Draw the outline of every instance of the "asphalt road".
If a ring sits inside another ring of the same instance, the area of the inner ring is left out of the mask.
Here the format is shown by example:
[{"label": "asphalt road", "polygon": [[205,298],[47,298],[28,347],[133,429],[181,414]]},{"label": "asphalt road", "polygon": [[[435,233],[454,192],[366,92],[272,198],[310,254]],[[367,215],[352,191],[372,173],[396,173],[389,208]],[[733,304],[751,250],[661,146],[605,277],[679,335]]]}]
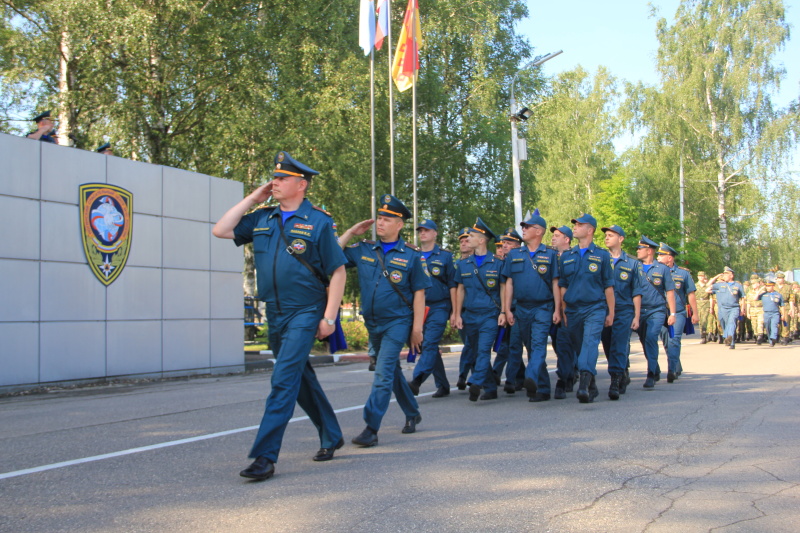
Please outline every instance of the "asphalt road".
[{"label": "asphalt road", "polygon": [[[533,404],[520,393],[494,401],[468,402],[466,392],[455,391],[444,399],[432,399],[432,379],[424,384],[419,398],[423,419],[414,435],[399,433],[405,419],[396,404],[391,405],[375,448],[359,449],[348,441],[363,429],[361,410],[373,379],[363,363],[316,368],[322,384],[337,411],[347,443],[330,463],[310,461],[319,446],[314,429],[299,409],[288,429],[274,478],[258,483],[240,478],[269,386],[267,373],[132,385],[121,385],[0,399],[0,532],[200,531],[370,531],[612,531],[616,532],[663,531],[798,531],[800,520],[800,388],[800,346],[757,347],[750,342],[734,350],[689,339],[683,349],[684,375],[672,385],[660,380],[653,391],[642,390],[646,365],[637,342],[633,346],[632,384],[619,402],[607,400],[608,378],[602,358],[599,370],[601,395],[594,404],[579,404],[576,398]],[[458,354],[444,358],[454,382]]]}]

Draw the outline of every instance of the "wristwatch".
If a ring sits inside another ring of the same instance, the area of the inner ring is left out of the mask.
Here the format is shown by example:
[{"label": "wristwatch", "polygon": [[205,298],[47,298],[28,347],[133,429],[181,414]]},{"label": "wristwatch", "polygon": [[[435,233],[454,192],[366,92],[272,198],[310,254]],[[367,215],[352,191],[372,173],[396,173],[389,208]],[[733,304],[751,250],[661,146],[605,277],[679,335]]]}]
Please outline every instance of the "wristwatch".
[{"label": "wristwatch", "polygon": [[331,326],[335,325],[336,321],[335,319],[329,319],[324,317],[325,322],[329,325]]},{"label": "wristwatch", "polygon": [[670,313],[670,316],[676,316],[676,313]]}]

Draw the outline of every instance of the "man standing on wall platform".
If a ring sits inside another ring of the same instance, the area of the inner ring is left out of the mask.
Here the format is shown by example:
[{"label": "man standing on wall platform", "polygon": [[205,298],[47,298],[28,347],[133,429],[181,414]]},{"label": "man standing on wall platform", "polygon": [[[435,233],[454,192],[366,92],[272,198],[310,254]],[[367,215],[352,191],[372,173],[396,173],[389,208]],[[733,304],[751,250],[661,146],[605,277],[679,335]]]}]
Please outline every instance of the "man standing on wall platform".
[{"label": "man standing on wall platform", "polygon": [[[315,338],[323,339],[333,333],[346,279],[345,258],[336,238],[333,219],[328,213],[312,205],[305,197],[311,180],[318,172],[295,160],[287,152],[279,152],[275,158],[274,179],[261,186],[224,214],[213,229],[213,235],[219,238],[233,239],[237,247],[252,241],[254,246],[259,298],[266,302],[270,346],[276,355],[265,411],[250,456],[256,460],[239,475],[259,481],[272,477],[285,431],[297,402],[307,414],[319,433],[321,447],[312,460],[325,461],[332,459],[335,451],[343,446],[342,432],[332,407],[321,387],[308,359]],[[271,197],[278,201],[278,206],[266,207],[245,215],[248,210]]]}]

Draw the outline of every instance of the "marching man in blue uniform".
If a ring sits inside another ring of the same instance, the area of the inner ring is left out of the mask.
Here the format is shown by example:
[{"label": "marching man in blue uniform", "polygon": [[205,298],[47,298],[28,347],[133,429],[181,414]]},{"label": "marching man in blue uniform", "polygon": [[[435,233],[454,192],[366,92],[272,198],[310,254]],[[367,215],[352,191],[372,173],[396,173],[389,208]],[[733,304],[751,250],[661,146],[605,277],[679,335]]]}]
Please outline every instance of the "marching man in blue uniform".
[{"label": "marching man in blue uniform", "polygon": [[670,270],[675,287],[676,314],[672,337],[669,336],[668,328],[662,327],[662,341],[668,356],[668,366],[667,383],[673,383],[682,372],[682,366],[680,361],[681,345],[681,340],[687,318],[686,313],[686,304],[690,305],[692,312],[692,324],[699,324],[699,315],[695,293],[696,287],[689,270],[675,265],[675,258],[677,251],[664,243],[660,243],[658,254],[658,261],[666,265]]},{"label": "marching man in blue uniform", "polygon": [[[459,335],[462,341],[463,345],[459,360],[459,376],[457,382],[457,386],[458,390],[466,390],[467,386],[467,379],[474,369],[475,365],[475,352],[470,344],[465,331],[463,328],[458,330]],[[465,259],[470,256],[473,252],[469,245],[469,236],[470,232],[468,227],[464,227],[459,232],[458,236],[460,253],[458,258],[454,257],[454,268],[458,261]],[[454,324],[455,312],[455,302],[454,305],[453,315],[451,318],[451,325]]]},{"label": "marching man in blue uniform", "polygon": [[529,362],[525,370],[524,387],[530,402],[550,401],[550,380],[546,363],[547,338],[552,324],[558,324],[561,320],[561,296],[558,284],[559,273],[557,252],[541,243],[548,226],[545,220],[537,212],[521,223],[524,246],[512,249],[506,258],[502,276],[505,286],[504,309],[507,322],[512,326],[510,353],[506,379],[513,379],[522,363],[522,349],[523,343],[529,352]]},{"label": "marching man in blue uniform", "polygon": [[425,294],[425,303],[428,308],[428,314],[424,325],[422,351],[413,372],[413,379],[409,384],[415,396],[419,394],[419,388],[432,373],[437,390],[432,396],[436,399],[450,395],[450,385],[447,378],[439,346],[448,320],[451,319],[456,290],[454,278],[455,266],[452,253],[440,247],[436,242],[439,228],[433,220],[424,220],[417,228],[420,250],[425,259],[432,284]]},{"label": "marching man in blue uniform", "polygon": [[[422,418],[413,392],[401,371],[399,357],[405,343],[418,352],[422,348],[425,305],[425,291],[431,287],[431,281],[425,266],[425,259],[416,247],[405,242],[399,236],[405,220],[412,216],[404,204],[393,195],[385,195],[382,199],[377,221],[371,219],[360,222],[349,229],[339,238],[339,243],[344,249],[348,266],[357,268],[361,293],[361,306],[370,341],[377,358],[372,389],[363,411],[366,428],[351,441],[364,448],[377,445],[382,420],[387,411],[393,392],[407,419],[401,433],[414,433]],[[378,242],[363,240],[348,247],[349,240],[366,232],[375,222]]]},{"label": "marching man in blue uniform", "polygon": [[[503,371],[509,361],[511,345],[511,338],[513,334],[513,328],[511,324],[507,324],[502,340],[498,348],[492,367],[494,377],[497,385],[501,385]],[[522,236],[513,228],[509,227],[504,234],[500,237],[500,241],[503,251],[503,261],[505,265],[508,255],[511,251],[520,247],[522,243]],[[519,367],[515,375],[506,374],[506,382],[504,388],[505,392],[509,394],[514,394],[518,390],[522,390],[525,377],[525,366],[523,362]],[[518,348],[520,352],[519,358],[522,362],[522,357],[521,352],[523,348],[521,343]],[[513,303],[511,308],[514,308]]]},{"label": "marching man in blue uniform", "polygon": [[[574,390],[576,358],[563,319],[551,329],[551,343],[557,358],[557,367],[556,371],[557,379],[553,396],[554,399],[566,399],[566,393]],[[570,249],[573,236],[572,230],[566,224],[559,227],[549,227],[552,234],[551,247],[557,252],[557,258]],[[562,316],[563,314],[563,301],[562,303]]]},{"label": "marching man in blue uniform", "polygon": [[[258,298],[266,302],[270,346],[276,359],[271,378],[271,390],[267,398],[265,411],[250,456],[256,460],[239,475],[261,481],[273,475],[284,434],[297,402],[307,414],[319,433],[321,448],[313,458],[316,462],[333,459],[334,451],[344,445],[342,433],[334,412],[308,360],[315,337],[322,340],[333,333],[346,279],[345,258],[337,241],[334,221],[328,213],[312,205],[305,196],[312,179],[318,172],[295,160],[285,151],[276,155],[273,180],[261,186],[225,213],[213,228],[213,235],[219,238],[233,239],[237,246],[253,242],[258,280]],[[280,205],[260,209],[246,214],[253,207],[266,201],[272,196]]]},{"label": "marching man in blue uniform", "polygon": [[615,310],[613,324],[603,330],[603,346],[608,359],[608,369],[611,379],[608,395],[611,400],[618,400],[621,394],[625,394],[627,386],[626,372],[629,366],[630,340],[632,331],[639,328],[642,295],[640,271],[641,264],[638,260],[628,256],[621,247],[626,235],[624,230],[617,225],[601,228],[604,233],[604,242],[611,255],[614,280]]},{"label": "marching man in blue uniform", "polygon": [[706,292],[716,295],[719,321],[723,331],[724,343],[735,350],[735,339],[739,316],[743,315],[743,308],[745,301],[745,294],[743,286],[738,282],[734,281],[734,270],[725,265],[723,273],[715,275],[709,282]]},{"label": "marching man in blue uniform", "polygon": [[774,347],[778,339],[780,322],[786,319],[784,309],[785,303],[781,294],[775,290],[775,281],[768,281],[763,289],[757,297],[763,303],[764,323],[764,328],[767,334],[770,346]]},{"label": "marching man in blue uniform", "polygon": [[583,214],[576,219],[572,219],[574,236],[578,241],[578,245],[563,253],[559,259],[559,285],[565,309],[565,325],[573,346],[578,354],[579,384],[576,396],[581,403],[591,403],[599,394],[595,381],[598,350],[603,327],[613,325],[615,307],[613,274],[609,252],[594,245],[593,239],[597,224],[596,220],[591,214]]},{"label": "marching man in blue uniform", "polygon": [[475,352],[475,365],[469,388],[469,401],[497,399],[497,387],[491,367],[491,351],[496,338],[498,326],[505,326],[505,316],[502,312],[501,277],[502,262],[487,251],[488,243],[496,239],[495,235],[479,217],[469,232],[469,245],[474,254],[457,262],[455,277],[458,284],[456,296],[455,315],[453,324],[456,329],[465,329],[468,343]]},{"label": "marching man in blue uniform", "polygon": [[658,342],[661,330],[666,320],[668,326],[674,325],[676,314],[675,287],[673,279],[668,267],[654,260],[659,245],[647,237],[642,235],[637,247],[637,257],[642,263],[640,274],[642,278],[642,294],[640,326],[638,332],[648,364],[648,372],[643,388],[648,389],[654,388],[655,382],[660,380],[660,367],[658,361]]}]

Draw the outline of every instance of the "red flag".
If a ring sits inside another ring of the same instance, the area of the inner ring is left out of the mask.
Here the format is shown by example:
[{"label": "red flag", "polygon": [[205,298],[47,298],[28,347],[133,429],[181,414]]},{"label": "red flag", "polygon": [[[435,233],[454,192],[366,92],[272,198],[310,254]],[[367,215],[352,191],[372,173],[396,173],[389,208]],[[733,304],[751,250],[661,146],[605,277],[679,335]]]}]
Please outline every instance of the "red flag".
[{"label": "red flag", "polygon": [[419,50],[422,46],[422,36],[419,15],[418,0],[409,0],[394,59],[392,71],[392,76],[399,91],[404,91],[413,86],[416,73],[419,69]]}]

